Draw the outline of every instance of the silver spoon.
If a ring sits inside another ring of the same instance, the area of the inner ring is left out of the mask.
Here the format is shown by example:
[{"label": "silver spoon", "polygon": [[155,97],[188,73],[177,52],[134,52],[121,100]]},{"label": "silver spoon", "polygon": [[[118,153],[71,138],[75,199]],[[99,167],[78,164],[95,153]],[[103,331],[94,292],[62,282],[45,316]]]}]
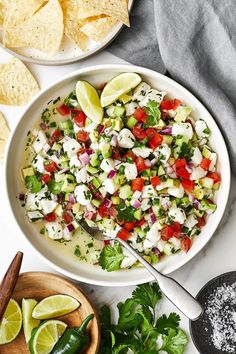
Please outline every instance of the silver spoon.
[{"label": "silver spoon", "polygon": [[[186,316],[191,320],[197,320],[203,311],[203,310],[199,302],[185,289],[175,280],[162,274],[158,271],[150,264],[135,250],[125,241],[119,238],[113,238],[117,241],[129,251],[154,277],[158,283],[162,291],[169,300]],[[113,240],[105,236],[99,229],[88,226],[86,222],[81,222],[80,225],[83,230],[93,237],[101,241],[106,240]]]}]

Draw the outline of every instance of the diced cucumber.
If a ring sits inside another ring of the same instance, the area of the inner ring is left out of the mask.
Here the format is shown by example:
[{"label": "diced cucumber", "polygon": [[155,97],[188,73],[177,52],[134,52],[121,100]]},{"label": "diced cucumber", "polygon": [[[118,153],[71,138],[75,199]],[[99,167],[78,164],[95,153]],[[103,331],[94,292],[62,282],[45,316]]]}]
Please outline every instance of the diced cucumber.
[{"label": "diced cucumber", "polygon": [[180,136],[182,137],[177,137],[176,140],[176,145],[180,147],[184,144],[182,143],[188,143],[188,138],[185,136]]},{"label": "diced cucumber", "polygon": [[135,210],[134,214],[133,214],[136,220],[141,220],[142,216],[142,210],[140,209],[136,209],[138,210]]},{"label": "diced cucumber", "polygon": [[89,137],[92,143],[97,143],[99,135],[97,131],[93,130],[93,131],[89,133]]},{"label": "diced cucumber", "polygon": [[54,143],[51,149],[56,151],[60,151],[62,147],[61,144],[57,143]]},{"label": "diced cucumber", "polygon": [[116,106],[114,109],[114,115],[118,117],[124,116],[123,115],[125,111],[125,107],[123,106]]},{"label": "diced cucumber", "polygon": [[158,169],[158,176],[160,176],[165,175],[165,171],[162,165],[160,165]]},{"label": "diced cucumber", "polygon": [[140,228],[142,227],[135,227],[134,230],[134,232],[135,230],[140,238],[144,238],[145,236],[145,232]]},{"label": "diced cucumber", "polygon": [[201,218],[202,216],[203,218],[204,212],[205,214],[204,210],[199,210],[194,208],[193,211],[196,216]]},{"label": "diced cucumber", "polygon": [[201,179],[200,182],[201,186],[203,186],[205,188],[212,189],[214,182],[214,180],[213,179],[208,177],[205,177]]},{"label": "diced cucumber", "polygon": [[93,184],[96,189],[98,189],[101,185],[101,183],[98,178],[94,177],[92,181]]},{"label": "diced cucumber", "polygon": [[165,143],[169,145],[171,145],[172,141],[173,141],[173,137],[169,135],[162,135],[163,139],[163,143]]},{"label": "diced cucumber", "polygon": [[119,132],[122,128],[123,128],[124,124],[121,118],[120,117],[116,117],[116,118],[112,120],[112,128],[117,131]]},{"label": "diced cucumber", "polygon": [[208,158],[211,156],[211,152],[206,145],[204,145],[202,151],[202,153],[203,157]]},{"label": "diced cucumber", "polygon": [[201,202],[201,209],[206,211],[211,210],[213,213],[216,209],[216,205],[212,203],[211,204],[208,200],[204,199]]},{"label": "diced cucumber", "polygon": [[72,192],[73,192],[76,186],[75,181],[75,177],[73,175],[67,174],[65,176],[64,174],[64,179],[63,184],[61,189],[62,191],[67,193]]},{"label": "diced cucumber", "polygon": [[150,177],[151,173],[151,170],[149,169],[145,169],[147,170],[142,171],[141,176],[144,177]]},{"label": "diced cucumber", "polygon": [[152,177],[157,176],[157,170],[151,170],[150,176]]},{"label": "diced cucumber", "polygon": [[125,176],[126,175],[116,175],[115,178],[115,182],[120,185],[121,185],[125,184],[127,180]]},{"label": "diced cucumber", "polygon": [[200,200],[203,199],[204,195],[204,190],[201,188],[197,188],[199,189],[194,190],[194,194],[196,198]]},{"label": "diced cucumber", "polygon": [[66,136],[68,132],[69,134],[72,130],[73,132],[73,124],[71,119],[69,119],[65,121],[62,121],[59,123],[60,129],[64,131],[65,133]]},{"label": "diced cucumber", "polygon": [[59,164],[62,169],[66,169],[69,168],[69,161],[62,161],[64,162],[60,162],[60,164]]},{"label": "diced cucumber", "polygon": [[119,197],[122,199],[126,199],[130,197],[131,197],[132,193],[132,190],[130,185],[126,184],[124,186],[120,187],[119,193]]},{"label": "diced cucumber", "polygon": [[193,110],[189,107],[182,107],[182,106],[177,108],[177,113],[174,118],[175,121],[179,123],[181,122],[185,122],[185,121],[189,115],[192,111]]},{"label": "diced cucumber", "polygon": [[96,199],[92,199],[92,201],[91,201],[94,206],[98,208],[101,204],[101,201]]},{"label": "diced cucumber", "polygon": [[90,165],[88,165],[87,164],[86,169],[90,174],[95,174],[99,172],[99,169],[96,168]]},{"label": "diced cucumber", "polygon": [[151,259],[151,263],[153,264],[157,264],[159,261],[159,259],[157,255],[153,253],[150,254]]},{"label": "diced cucumber", "polygon": [[166,178],[168,179],[163,183],[165,183],[165,187],[168,188],[169,187],[173,187],[175,184],[175,180],[170,178]]},{"label": "diced cucumber", "polygon": [[90,164],[94,167],[99,166],[100,162],[98,158],[97,154],[94,154],[90,155]]},{"label": "diced cucumber", "polygon": [[109,158],[111,155],[111,145],[108,143],[104,142],[104,143],[101,147],[101,151],[103,158]]},{"label": "diced cucumber", "polygon": [[111,200],[114,205],[116,205],[120,204],[121,201],[119,196],[113,196],[112,195]]},{"label": "diced cucumber", "polygon": [[132,116],[130,116],[127,121],[126,124],[126,126],[130,129],[131,129],[136,125],[138,121]]},{"label": "diced cucumber", "polygon": [[190,202],[188,197],[184,197],[180,199],[180,202],[183,207],[186,207],[190,205]]},{"label": "diced cucumber", "polygon": [[131,101],[132,99],[132,95],[126,94],[122,94],[119,98],[120,101],[124,104],[125,104]]},{"label": "diced cucumber", "polygon": [[31,176],[34,175],[34,169],[31,167],[26,167],[28,168],[24,168],[22,171],[22,173],[24,180],[27,176]]}]

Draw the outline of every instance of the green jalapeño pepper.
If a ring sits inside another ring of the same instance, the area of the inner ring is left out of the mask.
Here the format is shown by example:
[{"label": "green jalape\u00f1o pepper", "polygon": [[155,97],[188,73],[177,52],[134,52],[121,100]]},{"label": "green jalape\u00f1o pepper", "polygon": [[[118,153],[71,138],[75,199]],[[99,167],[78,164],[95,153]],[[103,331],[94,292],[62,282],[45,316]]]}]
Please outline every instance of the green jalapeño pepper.
[{"label": "green jalape\u00f1o pepper", "polygon": [[75,327],[67,329],[59,340],[54,347],[51,353],[52,354],[78,354],[83,353],[90,341],[89,336],[86,335],[85,332],[88,324],[94,316],[94,314],[90,314],[82,323],[80,327]]}]

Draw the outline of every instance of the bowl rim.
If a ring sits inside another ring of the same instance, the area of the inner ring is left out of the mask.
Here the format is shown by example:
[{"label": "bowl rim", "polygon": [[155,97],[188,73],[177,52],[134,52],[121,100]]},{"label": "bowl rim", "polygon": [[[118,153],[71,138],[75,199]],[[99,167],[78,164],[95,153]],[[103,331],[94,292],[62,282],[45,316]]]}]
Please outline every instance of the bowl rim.
[{"label": "bowl rim", "polygon": [[51,267],[58,272],[72,279],[90,284],[102,286],[126,286],[135,285],[151,281],[153,281],[152,275],[147,272],[142,276],[141,274],[139,280],[131,279],[123,281],[112,280],[99,280],[94,277],[93,279],[78,274],[63,268],[45,256],[33,245],[31,241],[26,235],[19,224],[12,206],[9,194],[9,189],[10,187],[7,178],[9,161],[9,156],[11,145],[18,130],[21,121],[27,113],[31,106],[35,104],[38,99],[59,84],[67,80],[72,79],[79,75],[88,74],[93,71],[97,71],[100,72],[113,69],[114,73],[125,71],[129,68],[131,72],[136,72],[142,75],[154,76],[163,80],[179,89],[202,109],[209,118],[213,121],[217,128],[222,139],[221,149],[224,150],[226,160],[224,160],[224,175],[225,187],[224,200],[220,203],[221,210],[218,221],[213,224],[211,228],[210,236],[207,237],[205,244],[200,247],[196,247],[195,250],[192,249],[191,255],[186,254],[185,258],[179,260],[177,264],[169,266],[168,271],[163,270],[163,274],[169,274],[179,269],[197,255],[203,249],[213,236],[223,217],[227,204],[229,195],[231,179],[231,173],[229,155],[223,136],[215,120],[205,107],[190,91],[174,80],[156,71],[143,67],[130,64],[102,64],[85,67],[72,72],[61,77],[45,88],[39,91],[27,105],[21,114],[18,122],[7,143],[4,164],[4,185],[7,196],[7,203],[20,230],[25,239],[36,254]]}]

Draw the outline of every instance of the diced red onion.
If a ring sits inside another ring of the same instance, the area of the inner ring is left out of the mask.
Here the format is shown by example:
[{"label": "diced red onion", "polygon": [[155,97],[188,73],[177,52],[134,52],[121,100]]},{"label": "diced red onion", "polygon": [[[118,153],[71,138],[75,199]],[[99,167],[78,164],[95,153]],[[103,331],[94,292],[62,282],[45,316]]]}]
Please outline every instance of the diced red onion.
[{"label": "diced red onion", "polygon": [[86,211],[84,215],[85,218],[91,220],[93,219],[94,213],[91,211]]},{"label": "diced red onion", "polygon": [[160,256],[161,254],[160,250],[156,247],[154,247],[153,246],[152,251],[155,255]]},{"label": "diced red onion", "polygon": [[19,199],[20,201],[24,201],[25,199],[25,194],[24,193],[20,193],[19,195]]},{"label": "diced red onion", "polygon": [[89,156],[86,152],[84,153],[83,154],[79,156],[79,158],[83,165],[84,166],[88,164],[89,164],[90,160],[90,157]]},{"label": "diced red onion", "polygon": [[[200,205],[200,203],[196,198],[193,202],[193,204],[194,208],[199,209]],[[190,194],[189,195],[190,197]]]},{"label": "diced red onion", "polygon": [[73,225],[74,224],[70,224],[66,226],[68,231],[71,232],[73,232],[75,229]]},{"label": "diced red onion", "polygon": [[73,204],[70,202],[68,202],[66,206],[66,210],[71,210],[73,208]]},{"label": "diced red onion", "polygon": [[172,134],[172,127],[166,127],[160,131],[161,134],[170,135]]},{"label": "diced red onion", "polygon": [[148,216],[150,216],[150,219],[153,224],[156,222],[156,217],[154,213],[152,213]]},{"label": "diced red onion", "polygon": [[112,202],[110,200],[106,199],[105,199],[103,203],[105,207],[110,208],[112,204]]},{"label": "diced red onion", "polygon": [[104,240],[104,245],[107,246],[105,245],[110,245],[110,242],[112,241],[108,240]]},{"label": "diced red onion", "polygon": [[151,161],[149,159],[145,159],[144,162],[147,167],[151,167]]},{"label": "diced red onion", "polygon": [[190,164],[187,164],[186,169],[190,174],[192,172],[192,168],[191,168]]},{"label": "diced red onion", "polygon": [[118,141],[117,136],[113,135],[112,139],[111,140],[111,145],[115,147],[118,145]]},{"label": "diced red onion", "polygon": [[108,177],[110,179],[111,179],[116,175],[116,171],[115,170],[111,170],[108,174],[107,178]]},{"label": "diced red onion", "polygon": [[132,206],[135,208],[140,208],[141,206],[141,202],[137,200],[136,199],[133,203],[132,201]]},{"label": "diced red onion", "polygon": [[98,133],[100,134],[104,131],[105,127],[104,125],[99,125],[97,129],[98,129]]},{"label": "diced red onion", "polygon": [[40,128],[45,131],[48,127],[46,124],[47,123],[42,122],[41,124],[40,122]]},{"label": "diced red onion", "polygon": [[137,122],[136,127],[141,128],[142,127],[142,123],[138,123]]},{"label": "diced red onion", "polygon": [[157,163],[158,159],[156,158],[155,158],[151,160],[151,166],[153,166]]},{"label": "diced red onion", "polygon": [[88,150],[87,148],[86,153],[89,155],[93,154],[93,150],[89,149]]},{"label": "diced red onion", "polygon": [[76,202],[74,195],[70,193],[69,196],[69,202],[73,204],[77,203]]}]

